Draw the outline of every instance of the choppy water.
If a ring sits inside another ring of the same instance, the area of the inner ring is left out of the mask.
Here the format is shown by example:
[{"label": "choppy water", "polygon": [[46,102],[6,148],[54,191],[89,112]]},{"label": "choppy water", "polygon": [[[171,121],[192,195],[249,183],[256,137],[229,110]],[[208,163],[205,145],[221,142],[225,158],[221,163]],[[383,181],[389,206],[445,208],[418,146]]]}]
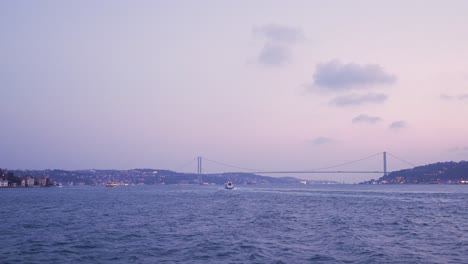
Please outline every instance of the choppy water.
[{"label": "choppy water", "polygon": [[431,186],[369,186],[343,185],[339,186],[309,186],[301,188],[239,186],[233,191],[211,186],[141,186],[112,188],[98,187],[76,187],[33,189],[1,189],[0,221],[0,263],[468,263],[468,186],[435,185]]}]

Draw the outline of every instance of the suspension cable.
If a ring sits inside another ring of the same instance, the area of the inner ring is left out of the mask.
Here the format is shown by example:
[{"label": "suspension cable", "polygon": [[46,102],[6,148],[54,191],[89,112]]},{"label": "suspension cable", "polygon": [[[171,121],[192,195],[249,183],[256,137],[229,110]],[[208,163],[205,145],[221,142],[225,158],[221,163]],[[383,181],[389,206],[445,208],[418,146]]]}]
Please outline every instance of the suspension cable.
[{"label": "suspension cable", "polygon": [[260,170],[259,170],[248,168],[241,167],[233,165],[232,165],[225,163],[216,161],[203,157],[202,158],[202,159],[207,161],[215,163],[219,165],[225,166],[238,169],[252,171],[262,171]]},{"label": "suspension cable", "polygon": [[344,163],[339,164],[326,167],[318,168],[312,170],[322,170],[334,168],[351,164],[364,160],[383,154],[380,152],[379,152],[363,158],[356,160]]},{"label": "suspension cable", "polygon": [[386,153],[393,157],[401,161],[402,162],[403,162],[413,167],[415,167],[418,165],[415,165],[398,157],[388,152]]},{"label": "suspension cable", "polygon": [[[383,153],[379,152],[357,160],[355,160],[348,162],[330,166],[313,169],[311,170],[313,171],[324,170],[334,168],[351,164],[368,159],[382,154]],[[267,170],[262,170],[247,168],[237,166],[228,164],[226,163],[216,161],[209,159],[203,157],[203,159],[220,165],[238,169],[252,171],[252,172],[259,171],[265,171]]]},{"label": "suspension cable", "polygon": [[187,163],[180,165],[182,166],[176,167],[178,168],[174,171],[179,171],[185,168],[193,163],[197,158],[194,158]]}]

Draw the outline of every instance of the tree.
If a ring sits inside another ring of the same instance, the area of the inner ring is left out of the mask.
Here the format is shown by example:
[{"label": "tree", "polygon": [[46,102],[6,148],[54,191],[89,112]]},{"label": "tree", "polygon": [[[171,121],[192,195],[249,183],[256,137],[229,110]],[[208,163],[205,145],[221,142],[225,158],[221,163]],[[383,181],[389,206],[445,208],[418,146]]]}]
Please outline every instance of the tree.
[{"label": "tree", "polygon": [[8,172],[6,175],[6,177],[9,183],[12,184],[10,183],[15,183],[19,185],[21,184],[21,179],[18,177],[14,176],[13,172]]}]

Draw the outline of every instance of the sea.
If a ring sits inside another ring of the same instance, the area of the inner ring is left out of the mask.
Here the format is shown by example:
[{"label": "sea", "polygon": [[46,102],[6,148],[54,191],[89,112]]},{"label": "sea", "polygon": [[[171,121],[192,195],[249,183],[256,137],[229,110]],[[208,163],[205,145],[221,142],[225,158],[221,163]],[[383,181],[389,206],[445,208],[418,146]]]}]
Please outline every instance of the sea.
[{"label": "sea", "polygon": [[327,185],[281,186],[238,185],[234,190],[226,190],[221,186],[157,185],[151,186],[123,186],[116,188],[94,186],[51,188],[14,188],[0,189],[0,263],[230,263],[468,263],[468,185]]}]

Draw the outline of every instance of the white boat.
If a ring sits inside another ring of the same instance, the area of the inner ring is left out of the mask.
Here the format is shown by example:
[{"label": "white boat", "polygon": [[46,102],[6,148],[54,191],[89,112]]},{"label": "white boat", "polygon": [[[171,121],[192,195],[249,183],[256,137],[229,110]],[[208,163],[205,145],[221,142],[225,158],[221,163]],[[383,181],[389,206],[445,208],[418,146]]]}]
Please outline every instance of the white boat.
[{"label": "white boat", "polygon": [[232,182],[230,181],[228,181],[225,185],[225,189],[234,189],[234,186]]}]

